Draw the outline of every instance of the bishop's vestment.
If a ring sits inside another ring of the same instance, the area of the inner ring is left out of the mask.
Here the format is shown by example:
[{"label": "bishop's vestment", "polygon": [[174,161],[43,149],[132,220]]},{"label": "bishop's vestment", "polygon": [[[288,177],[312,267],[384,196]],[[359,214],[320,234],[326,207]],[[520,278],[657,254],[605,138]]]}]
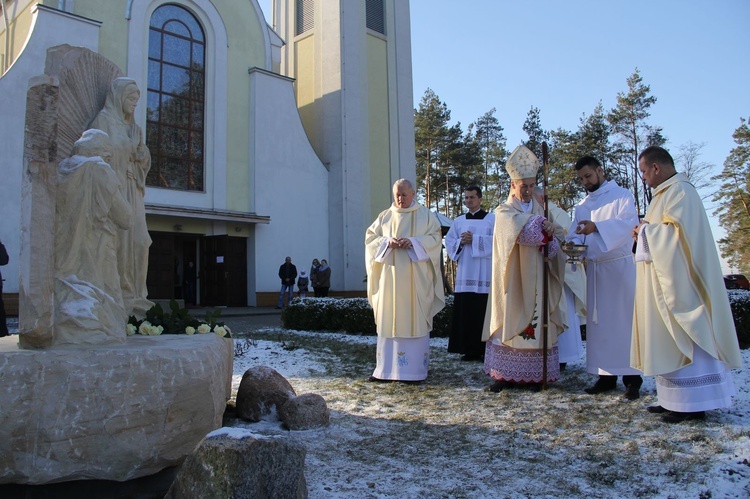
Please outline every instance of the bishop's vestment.
[{"label": "bishop's vestment", "polygon": [[[532,199],[530,204],[525,205],[511,196],[507,202],[496,209],[493,245],[493,272],[483,338],[486,342],[485,363],[485,372],[495,380],[525,383],[538,383],[543,381],[543,290],[544,268],[542,223],[544,219],[543,207]],[[566,329],[566,306],[563,290],[565,257],[554,238],[550,244],[549,279],[548,295],[549,305],[547,381],[553,381],[559,378],[559,360],[557,345],[557,335]],[[562,228],[558,227],[558,237],[563,236]]]}]

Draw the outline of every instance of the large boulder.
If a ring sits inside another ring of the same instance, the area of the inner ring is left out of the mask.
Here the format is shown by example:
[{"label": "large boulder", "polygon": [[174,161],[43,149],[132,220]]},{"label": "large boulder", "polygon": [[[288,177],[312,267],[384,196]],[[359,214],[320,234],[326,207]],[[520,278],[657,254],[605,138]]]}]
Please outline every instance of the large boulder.
[{"label": "large boulder", "polygon": [[252,422],[258,422],[265,417],[277,418],[278,410],[287,400],[296,395],[294,389],[284,377],[272,368],[264,366],[257,366],[249,369],[244,373],[237,392],[236,401],[236,413],[239,418]]},{"label": "large boulder", "polygon": [[127,480],[156,473],[163,469],[178,465],[210,431],[220,428],[227,400],[230,396],[233,355],[232,340],[212,334],[195,335],[131,336],[121,345],[60,348],[43,350],[23,350],[18,347],[18,336],[0,337],[0,483],[39,484],[84,479]]},{"label": "large boulder", "polygon": [[322,396],[313,393],[309,393],[291,398],[279,408],[279,419],[291,430],[304,430],[320,428],[328,426],[330,417],[326,402]]},{"label": "large boulder", "polygon": [[222,498],[266,498],[291,499],[308,497],[304,471],[306,449],[300,444],[280,437],[264,437],[241,428],[223,428],[208,435],[196,450],[183,463],[165,499]]}]

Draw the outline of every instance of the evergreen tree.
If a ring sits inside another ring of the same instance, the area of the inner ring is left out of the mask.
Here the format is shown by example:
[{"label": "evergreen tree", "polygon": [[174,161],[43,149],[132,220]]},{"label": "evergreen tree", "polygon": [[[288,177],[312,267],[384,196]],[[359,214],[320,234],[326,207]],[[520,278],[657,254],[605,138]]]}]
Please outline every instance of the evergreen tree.
[{"label": "evergreen tree", "polygon": [[618,138],[615,145],[615,155],[619,160],[617,177],[627,178],[629,182],[625,186],[633,191],[638,213],[642,215],[650,199],[650,190],[641,177],[638,167],[638,156],[641,150],[651,143],[658,146],[666,141],[661,135],[661,128],[652,129],[647,125],[646,120],[650,116],[649,108],[657,101],[656,97],[650,95],[650,87],[644,84],[637,67],[634,72],[627,80],[628,93],[618,92],[617,97],[617,106],[609,113],[608,120],[612,127],[612,131]]},{"label": "evergreen tree", "polygon": [[510,180],[504,166],[508,153],[506,148],[507,140],[503,133],[503,129],[495,115],[497,109],[493,108],[469,126],[469,134],[474,133],[473,138],[481,158],[482,176],[470,183],[475,183],[483,188],[483,204],[486,209],[491,210],[505,200],[508,192]]},{"label": "evergreen tree", "polygon": [[725,161],[723,171],[711,179],[721,183],[713,198],[713,202],[718,202],[718,206],[714,212],[718,216],[720,225],[726,230],[726,236],[718,241],[722,256],[727,259],[731,266],[738,269],[745,274],[750,273],[750,127],[745,119],[741,117],[741,125],[734,131],[733,138],[736,144]]},{"label": "evergreen tree", "polygon": [[430,207],[434,202],[433,182],[439,181],[440,174],[437,170],[440,158],[448,146],[450,130],[449,124],[450,120],[450,112],[447,107],[432,90],[428,88],[422,98],[414,116],[417,187],[418,196],[424,200],[425,206]]},{"label": "evergreen tree", "polygon": [[538,108],[532,106],[528,113],[525,121],[522,127],[523,131],[528,135],[528,140],[523,144],[527,147],[542,161],[542,150],[541,143],[550,141],[550,134],[542,128],[541,123],[540,112]]},{"label": "evergreen tree", "polygon": [[583,195],[582,190],[577,180],[574,164],[582,155],[582,148],[579,134],[559,128],[550,132],[550,144],[549,175],[547,194],[550,202],[553,202],[569,213],[572,208]]}]

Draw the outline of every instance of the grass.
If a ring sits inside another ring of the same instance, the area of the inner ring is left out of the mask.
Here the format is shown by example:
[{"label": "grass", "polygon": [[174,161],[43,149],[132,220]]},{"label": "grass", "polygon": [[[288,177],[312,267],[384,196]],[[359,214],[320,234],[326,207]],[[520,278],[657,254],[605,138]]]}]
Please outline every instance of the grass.
[{"label": "grass", "polygon": [[310,377],[288,378],[298,393],[314,392],[323,396],[332,412],[330,428],[322,432],[298,432],[290,435],[308,446],[307,466],[311,497],[334,494],[376,498],[396,494],[408,484],[402,495],[410,497],[486,497],[532,497],[543,495],[550,497],[653,497],[671,489],[675,497],[690,489],[694,498],[710,489],[702,484],[709,478],[715,461],[732,454],[727,440],[747,448],[750,434],[745,428],[727,428],[713,416],[706,422],[669,426],[644,410],[645,403],[654,403],[653,392],[636,402],[624,403],[614,394],[589,396],[582,392],[594,379],[581,364],[569,366],[561,379],[544,392],[507,390],[494,395],[483,390],[489,383],[480,363],[462,362],[442,348],[432,348],[428,381],[418,385],[366,382],[374,367],[375,345],[354,342],[341,335],[300,333],[281,329],[266,329],[250,333],[253,340],[269,340],[306,350],[323,371]]}]

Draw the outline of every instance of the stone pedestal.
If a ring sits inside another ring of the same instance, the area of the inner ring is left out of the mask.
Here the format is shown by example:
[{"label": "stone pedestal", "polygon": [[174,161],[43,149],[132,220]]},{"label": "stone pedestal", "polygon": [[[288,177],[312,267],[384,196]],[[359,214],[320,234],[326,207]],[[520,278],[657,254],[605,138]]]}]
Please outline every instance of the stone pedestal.
[{"label": "stone pedestal", "polygon": [[231,394],[233,342],[212,333],[200,335],[131,336],[122,345],[60,348],[41,350],[23,350],[18,347],[18,336],[0,337],[0,483],[40,484],[81,479],[127,480],[152,474],[181,462],[209,432],[221,427],[226,403]]}]

